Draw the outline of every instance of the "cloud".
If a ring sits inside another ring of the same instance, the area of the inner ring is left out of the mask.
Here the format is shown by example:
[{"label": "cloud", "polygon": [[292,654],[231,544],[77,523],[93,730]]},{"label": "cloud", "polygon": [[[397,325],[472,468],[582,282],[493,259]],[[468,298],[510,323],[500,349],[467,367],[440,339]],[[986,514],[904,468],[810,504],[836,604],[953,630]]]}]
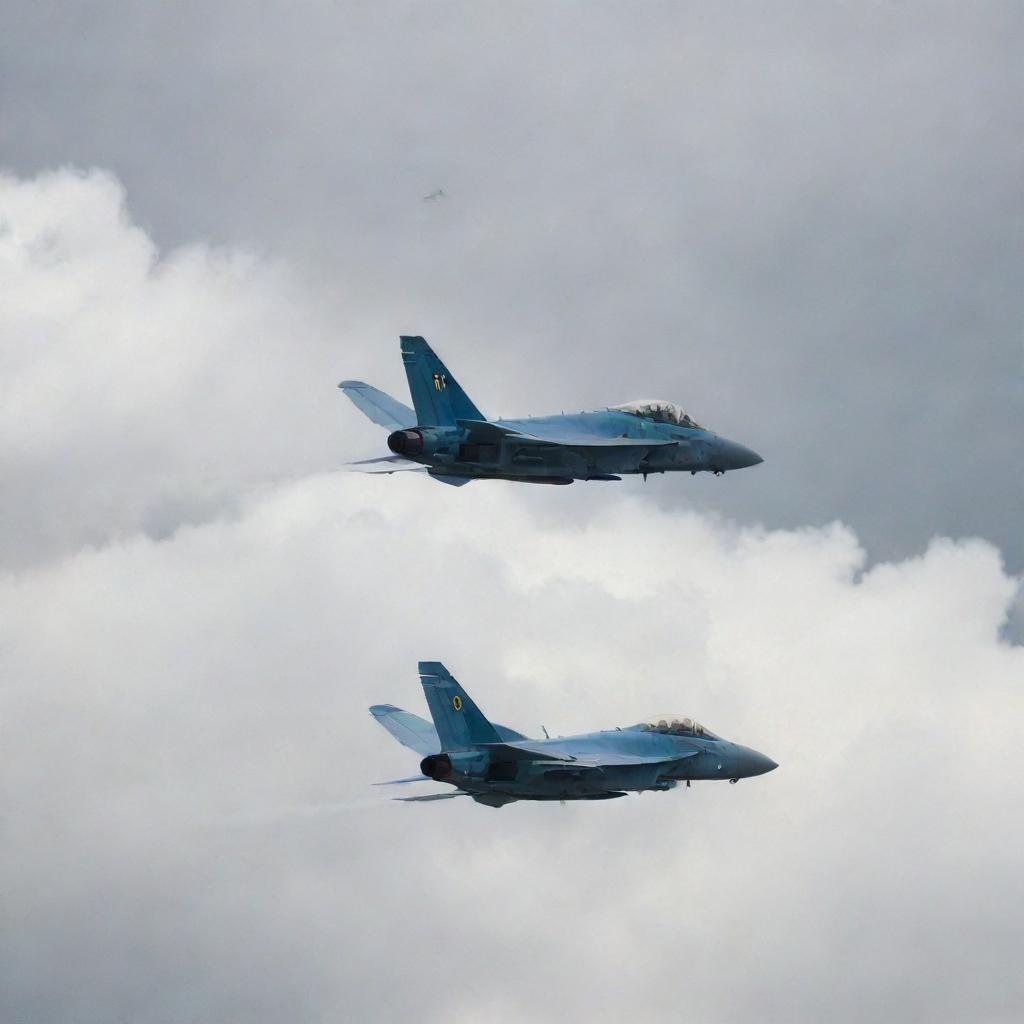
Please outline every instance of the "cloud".
[{"label": "cloud", "polygon": [[0,178],[0,259],[5,281],[0,307],[4,368],[0,397],[0,455],[5,479],[20,498],[3,504],[0,558],[7,565],[22,565],[140,529],[160,536],[181,522],[205,518],[223,507],[237,482],[331,465],[340,446],[334,432],[338,409],[324,326],[284,269],[248,253],[193,244],[162,255],[125,212],[123,187],[107,173],[64,170],[29,180]]},{"label": "cloud", "polygon": [[[781,531],[651,502],[639,485],[550,491],[497,483],[451,490],[419,476],[372,478],[326,473],[340,449],[374,433],[335,440],[337,363],[356,358],[287,270],[254,255],[197,246],[161,255],[125,215],[122,188],[106,174],[62,172],[1,185],[2,213],[4,400],[0,415],[5,481],[22,506],[4,522],[5,572],[0,581],[4,815],[0,856],[7,925],[0,943],[0,1007],[10,1020],[543,1019],[691,1018],[705,1020],[1015,1019],[1024,1003],[1017,962],[1021,780],[1016,768],[1024,651],[1000,637],[1020,585],[988,541],[935,538],[919,556],[871,564],[855,533],[841,523]],[[411,773],[416,761],[366,715],[367,704],[387,700],[423,713],[415,661],[441,657],[492,718],[536,735],[608,727],[675,710],[777,758],[779,771],[735,786],[707,784],[592,806],[519,804],[496,811],[464,801],[410,807],[379,800],[370,783]]]},{"label": "cloud", "polygon": [[[1021,829],[1011,810],[1023,796],[1015,764],[1024,652],[998,640],[998,630],[1017,587],[987,543],[936,541],[921,558],[863,569],[863,552],[845,528],[784,532],[741,529],[615,497],[586,529],[542,524],[527,498],[505,484],[450,492],[423,478],[308,478],[247,499],[237,517],[180,529],[160,542],[141,535],[9,578],[2,591],[7,813],[4,869],[9,909],[6,998],[14,1018],[127,1019],[146,1007],[145,1019],[327,1017],[458,1019],[563,1019],[570,1013],[611,1021],[633,1005],[655,1019],[672,1018],[682,991],[695,1018],[862,1019],[867,1014],[999,1020],[1022,1004],[1012,953],[1022,935],[1012,907]],[[630,722],[660,708],[694,714],[722,733],[770,752],[782,767],[766,778],[593,806],[357,805],[373,795],[368,783],[413,771],[415,759],[374,724],[364,708],[383,699],[423,712],[414,661],[443,657],[492,717],[537,734],[542,720],[554,734]]]}]

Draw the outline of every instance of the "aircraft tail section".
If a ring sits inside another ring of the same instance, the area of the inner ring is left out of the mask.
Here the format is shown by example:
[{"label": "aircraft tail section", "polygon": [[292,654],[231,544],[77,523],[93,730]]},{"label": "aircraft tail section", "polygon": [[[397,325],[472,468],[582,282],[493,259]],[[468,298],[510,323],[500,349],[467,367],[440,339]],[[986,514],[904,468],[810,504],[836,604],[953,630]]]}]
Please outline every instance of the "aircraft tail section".
[{"label": "aircraft tail section", "polygon": [[369,709],[371,714],[399,743],[413,750],[422,756],[439,753],[442,749],[437,733],[431,724],[420,717],[389,704],[373,705]]},{"label": "aircraft tail section", "polygon": [[478,744],[501,742],[501,737],[495,727],[483,714],[461,686],[440,662],[419,662],[419,672],[425,695],[443,751],[462,749]]},{"label": "aircraft tail section", "polygon": [[484,416],[469,398],[444,364],[437,356],[422,336],[401,336],[401,353],[415,410],[417,423],[424,426],[433,425],[454,426],[457,420],[486,420]]},{"label": "aircraft tail section", "polygon": [[379,425],[394,430],[416,426],[416,415],[412,409],[383,392],[361,381],[347,380],[341,382],[338,386],[350,399],[370,420]]}]

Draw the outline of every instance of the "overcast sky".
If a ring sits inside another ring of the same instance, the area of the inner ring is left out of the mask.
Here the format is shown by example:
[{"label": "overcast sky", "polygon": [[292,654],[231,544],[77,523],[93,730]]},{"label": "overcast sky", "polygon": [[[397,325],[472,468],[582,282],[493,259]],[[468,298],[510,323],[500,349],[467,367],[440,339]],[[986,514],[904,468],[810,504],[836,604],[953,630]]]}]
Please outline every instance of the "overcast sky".
[{"label": "overcast sky", "polygon": [[[1022,1017],[1022,785],[1016,764],[1024,675],[1021,635],[1024,208],[1024,16],[1019,5],[782,5],[767,22],[762,5],[607,4],[13,5],[0,38],[0,664],[4,700],[1,1015],[19,1021],[548,1020],[678,1019],[1006,1021]],[[664,396],[766,458],[746,472],[548,489],[336,474],[342,461],[383,453],[383,437],[334,387],[342,377],[360,377],[406,399],[397,334],[424,333],[485,413],[512,416]],[[490,716],[529,733],[569,733],[677,710],[781,762],[766,778],[587,806],[395,805],[368,783],[414,772],[416,760],[370,720],[367,704],[388,701],[424,713],[414,662],[441,658]]]}]

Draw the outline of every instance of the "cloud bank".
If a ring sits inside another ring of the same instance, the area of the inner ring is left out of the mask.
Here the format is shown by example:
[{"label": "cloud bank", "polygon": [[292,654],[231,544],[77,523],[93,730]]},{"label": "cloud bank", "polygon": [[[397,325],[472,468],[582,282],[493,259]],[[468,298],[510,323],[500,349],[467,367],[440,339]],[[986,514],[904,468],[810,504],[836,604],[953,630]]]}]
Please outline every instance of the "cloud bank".
[{"label": "cloud bank", "polygon": [[4,502],[0,517],[0,562],[19,565],[140,529],[159,536],[183,520],[202,518],[231,498],[236,483],[330,464],[330,452],[338,449],[336,406],[329,384],[336,372],[325,358],[327,338],[306,297],[284,269],[245,252],[190,245],[160,256],[150,238],[128,218],[122,185],[107,173],[62,171],[23,181],[0,177],[0,266],[3,276],[0,316],[4,369],[0,410],[0,455],[8,484],[17,486],[18,500]]},{"label": "cloud bank", "polygon": [[[2,293],[4,522],[0,614],[4,738],[2,871],[7,921],[0,958],[0,1007],[8,1020],[150,1021],[221,1020],[617,1020],[627,1013],[655,1020],[1011,1020],[1021,1015],[1021,773],[1016,770],[1024,653],[999,635],[1020,586],[989,542],[936,538],[919,557],[871,565],[847,526],[775,530],[653,504],[638,486],[537,491],[499,483],[451,490],[418,476],[371,478],[326,472],[363,433],[342,441],[333,366],[357,355],[284,268],[254,256],[195,246],[162,255],[124,213],[122,189],[109,175],[63,172],[0,185]],[[462,801],[412,807],[385,802],[369,783],[410,773],[416,760],[370,720],[366,705],[387,700],[423,713],[415,661],[442,658],[491,717],[535,735],[631,723],[655,711],[681,711],[778,759],[781,769],[764,778],[586,806],[517,805],[496,811]],[[324,340],[298,356],[295,332]]]}]

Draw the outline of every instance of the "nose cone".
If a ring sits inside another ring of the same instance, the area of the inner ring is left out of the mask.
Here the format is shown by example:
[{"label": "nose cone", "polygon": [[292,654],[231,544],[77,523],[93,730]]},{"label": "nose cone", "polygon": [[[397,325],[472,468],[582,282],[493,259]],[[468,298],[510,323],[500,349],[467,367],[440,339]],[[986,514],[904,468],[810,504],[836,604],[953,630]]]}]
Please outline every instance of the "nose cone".
[{"label": "nose cone", "polygon": [[716,454],[717,468],[723,471],[747,468],[763,462],[762,457],[752,450],[740,444],[721,437],[716,446]]},{"label": "nose cone", "polygon": [[764,754],[750,748],[742,747],[737,747],[737,757],[739,770],[737,774],[743,777],[752,777],[768,773],[778,767],[776,762]]}]

